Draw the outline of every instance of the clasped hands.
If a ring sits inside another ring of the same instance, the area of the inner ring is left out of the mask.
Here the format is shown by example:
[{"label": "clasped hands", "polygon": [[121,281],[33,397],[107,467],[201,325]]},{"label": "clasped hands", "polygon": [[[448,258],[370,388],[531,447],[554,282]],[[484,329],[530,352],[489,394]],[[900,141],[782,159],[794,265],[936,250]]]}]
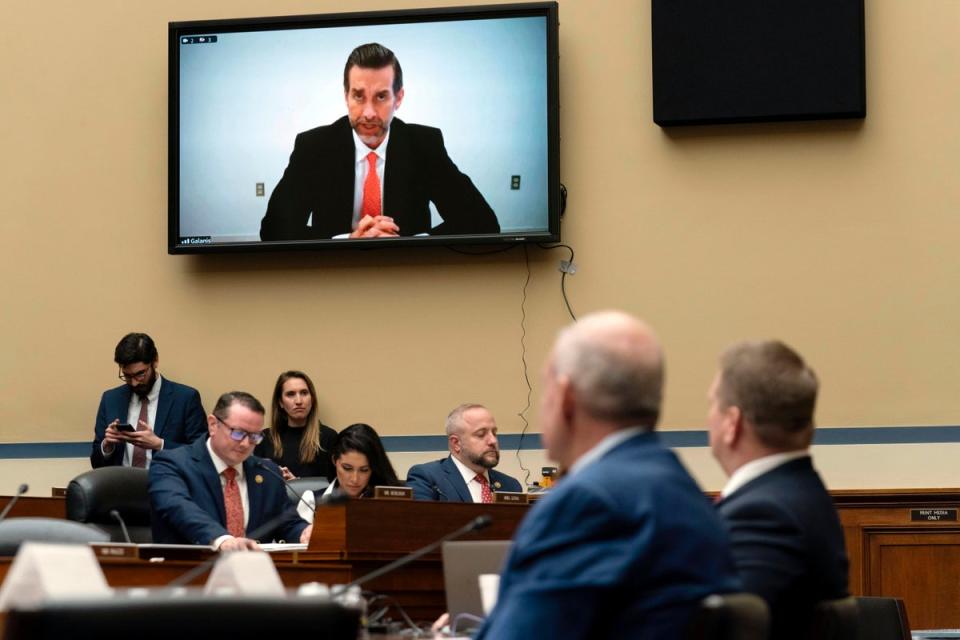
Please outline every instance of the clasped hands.
[{"label": "clasped hands", "polygon": [[357,228],[350,234],[350,238],[399,237],[399,228],[391,217],[387,216],[373,216],[365,215],[358,223]]}]

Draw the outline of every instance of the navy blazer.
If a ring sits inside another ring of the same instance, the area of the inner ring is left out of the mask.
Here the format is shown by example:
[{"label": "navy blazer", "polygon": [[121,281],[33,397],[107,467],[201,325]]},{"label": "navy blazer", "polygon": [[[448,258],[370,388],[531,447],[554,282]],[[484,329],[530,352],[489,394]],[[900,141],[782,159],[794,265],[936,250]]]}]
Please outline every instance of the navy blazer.
[{"label": "navy blazer", "polygon": [[809,636],[808,626],[816,602],[848,596],[848,561],[842,529],[833,501],[808,456],[785,463],[745,484],[719,503],[717,508],[729,532],[735,561],[746,591],[762,596],[771,608],[771,637],[778,639],[804,638]]},{"label": "navy blazer", "polygon": [[[433,235],[499,233],[500,226],[495,214],[468,176],[462,173],[448,156],[440,129],[407,123],[395,117],[390,127],[383,187],[383,214],[393,218],[404,237],[428,232]],[[355,172],[355,144],[348,118],[343,116],[332,124],[315,128],[297,135],[287,168],[271,195],[259,234],[264,241],[279,240],[325,239],[352,231]],[[444,223],[431,228],[430,202],[434,203]],[[312,214],[311,227],[306,225]]]},{"label": "navy blazer", "polygon": [[[472,497],[462,475],[449,455],[447,458],[413,466],[408,470],[407,485],[413,488],[414,499],[419,500],[458,502],[473,502]],[[522,486],[516,479],[490,468],[488,474],[492,491],[522,492]]]},{"label": "navy blazer", "polygon": [[690,620],[701,599],[710,594],[737,591],[740,587],[723,527],[712,506],[672,452],[660,444],[655,433],[643,433],[629,438],[583,469],[563,479],[531,508],[517,530],[501,578],[497,604],[478,634],[477,639],[526,640],[539,637],[572,639],[619,638],[642,640],[683,638]]},{"label": "navy blazer", "polygon": [[[151,425],[155,434],[164,440],[164,449],[173,449],[203,438],[207,432],[207,423],[199,392],[194,388],[175,382],[164,377],[161,384],[156,413],[155,424]],[[123,464],[125,446],[117,445],[110,456],[104,456],[101,447],[107,425],[116,419],[126,423],[128,417],[129,405],[132,393],[131,388],[125,384],[105,391],[102,395],[95,421],[95,434],[90,457],[92,468]]]},{"label": "navy blazer", "polygon": [[[155,543],[171,543],[209,545],[218,537],[228,534],[222,485],[206,445],[206,439],[199,439],[190,446],[158,453],[154,458],[149,470],[149,489],[153,538]],[[301,532],[309,525],[299,517],[293,504],[289,499],[278,468],[273,462],[251,455],[243,464],[250,510],[246,531],[250,533],[277,517],[276,525],[259,539],[265,541],[275,539],[298,544]],[[258,467],[260,463],[270,466],[275,475]]]}]

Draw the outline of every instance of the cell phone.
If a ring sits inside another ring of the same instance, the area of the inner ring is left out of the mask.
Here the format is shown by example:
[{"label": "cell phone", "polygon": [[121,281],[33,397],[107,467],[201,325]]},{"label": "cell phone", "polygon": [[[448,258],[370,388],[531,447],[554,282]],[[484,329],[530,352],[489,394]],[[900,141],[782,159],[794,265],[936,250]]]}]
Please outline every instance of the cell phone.
[{"label": "cell phone", "polygon": [[136,430],[131,424],[127,423],[119,423],[114,426],[119,431],[131,433],[135,432]]}]

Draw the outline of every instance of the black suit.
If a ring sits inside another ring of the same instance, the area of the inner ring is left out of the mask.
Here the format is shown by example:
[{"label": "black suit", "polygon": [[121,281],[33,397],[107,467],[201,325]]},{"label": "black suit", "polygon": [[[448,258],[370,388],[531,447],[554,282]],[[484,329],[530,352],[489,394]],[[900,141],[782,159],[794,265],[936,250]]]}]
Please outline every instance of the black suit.
[{"label": "black suit", "polygon": [[[499,224],[495,214],[468,177],[459,171],[447,154],[440,129],[406,123],[394,117],[390,130],[384,174],[382,213],[393,218],[403,237],[429,232],[433,235],[499,233]],[[270,198],[260,233],[262,240],[322,239],[352,232],[355,170],[355,144],[348,118],[344,116],[333,123],[298,134],[288,166]],[[429,201],[434,202],[444,222],[436,228],[431,229]],[[306,224],[312,212],[312,226]]]},{"label": "black suit", "polygon": [[790,461],[747,483],[719,503],[719,512],[729,532],[735,562],[745,590],[763,597],[771,608],[772,622],[771,637],[777,640],[808,637],[812,610],[817,601],[840,598],[847,596],[848,564],[842,528],[833,502],[808,456]]}]

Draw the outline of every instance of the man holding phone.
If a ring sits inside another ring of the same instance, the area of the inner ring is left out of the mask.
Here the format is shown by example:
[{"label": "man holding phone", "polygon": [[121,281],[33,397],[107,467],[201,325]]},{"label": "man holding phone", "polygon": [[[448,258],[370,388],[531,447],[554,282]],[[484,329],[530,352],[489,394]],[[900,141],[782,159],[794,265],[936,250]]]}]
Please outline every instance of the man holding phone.
[{"label": "man holding phone", "polygon": [[123,337],[116,347],[114,360],[120,368],[119,377],[125,383],[103,393],[96,417],[95,434],[90,459],[93,467],[119,465],[147,468],[154,452],[191,443],[206,433],[206,420],[199,393],[196,389],[161,377],[157,370],[158,352],[151,337],[142,333],[131,333]]}]

